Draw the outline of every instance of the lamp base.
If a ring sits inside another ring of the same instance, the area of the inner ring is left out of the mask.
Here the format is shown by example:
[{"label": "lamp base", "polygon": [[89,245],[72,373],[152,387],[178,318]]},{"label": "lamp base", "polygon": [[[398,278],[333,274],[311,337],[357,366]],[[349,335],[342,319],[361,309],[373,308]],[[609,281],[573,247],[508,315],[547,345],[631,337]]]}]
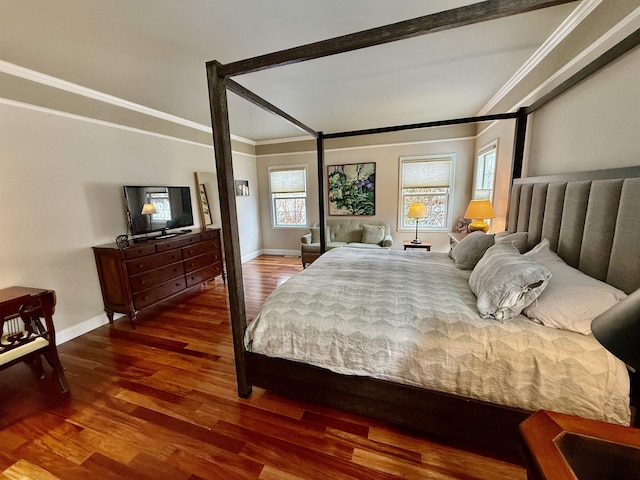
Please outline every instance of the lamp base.
[{"label": "lamp base", "polygon": [[478,231],[482,231],[486,233],[489,229],[489,226],[484,220],[480,219],[474,221],[470,224],[468,226],[468,230],[469,232]]},{"label": "lamp base", "polygon": [[421,244],[422,242],[422,241],[416,238],[416,239],[411,240],[411,243],[414,244]]}]

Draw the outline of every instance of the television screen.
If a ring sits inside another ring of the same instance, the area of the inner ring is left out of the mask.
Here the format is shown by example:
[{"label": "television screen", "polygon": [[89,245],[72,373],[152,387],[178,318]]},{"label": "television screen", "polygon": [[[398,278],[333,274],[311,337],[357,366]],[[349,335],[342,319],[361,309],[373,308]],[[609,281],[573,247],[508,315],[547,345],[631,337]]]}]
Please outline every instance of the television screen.
[{"label": "television screen", "polygon": [[128,217],[132,235],[137,235],[160,231],[165,232],[166,230],[186,227],[194,225],[190,191],[190,187],[156,186],[123,186]]}]

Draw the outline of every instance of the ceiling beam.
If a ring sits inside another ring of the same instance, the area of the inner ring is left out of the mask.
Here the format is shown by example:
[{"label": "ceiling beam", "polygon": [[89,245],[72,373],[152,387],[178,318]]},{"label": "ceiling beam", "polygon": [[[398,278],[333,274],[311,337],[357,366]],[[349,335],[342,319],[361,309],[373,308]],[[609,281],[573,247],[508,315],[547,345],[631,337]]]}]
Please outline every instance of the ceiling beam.
[{"label": "ceiling beam", "polygon": [[577,0],[490,0],[457,8],[392,24],[284,50],[226,64],[220,66],[219,75],[226,77],[243,74],[328,56],[396,41],[430,33],[438,32],[527,12],[576,1]]}]

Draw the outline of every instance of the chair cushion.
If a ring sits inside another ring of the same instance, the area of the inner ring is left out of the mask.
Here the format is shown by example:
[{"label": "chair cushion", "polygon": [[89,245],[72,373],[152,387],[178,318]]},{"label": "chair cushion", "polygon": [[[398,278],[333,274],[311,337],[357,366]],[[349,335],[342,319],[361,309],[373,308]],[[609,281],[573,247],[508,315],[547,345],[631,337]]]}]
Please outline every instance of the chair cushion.
[{"label": "chair cushion", "polygon": [[[43,348],[47,347],[49,343],[45,338],[38,336],[36,338],[29,342],[9,350],[0,351],[0,366],[11,362]],[[6,337],[2,337],[2,344],[8,344]]]},{"label": "chair cushion", "polygon": [[[313,226],[315,227],[310,227],[311,235],[311,243],[320,243],[320,227],[317,227]],[[325,242],[328,243],[331,241],[330,238],[330,228],[327,226],[325,229]]]},{"label": "chair cushion", "polygon": [[361,243],[366,244],[381,244],[384,239],[385,235],[385,227],[380,225],[363,225],[362,230]]}]

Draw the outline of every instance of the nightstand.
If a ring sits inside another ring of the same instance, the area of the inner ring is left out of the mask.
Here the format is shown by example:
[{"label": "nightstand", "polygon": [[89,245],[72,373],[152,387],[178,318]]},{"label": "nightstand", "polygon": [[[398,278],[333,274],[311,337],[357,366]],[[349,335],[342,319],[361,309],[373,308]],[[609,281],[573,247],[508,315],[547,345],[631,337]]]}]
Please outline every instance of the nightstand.
[{"label": "nightstand", "polygon": [[430,251],[431,249],[432,244],[428,242],[423,241],[423,242],[419,244],[413,243],[409,240],[404,240],[403,243],[404,250],[407,250],[407,248],[412,249],[426,249],[426,251]]},{"label": "nightstand", "polygon": [[523,451],[529,480],[582,480],[609,479],[624,480],[637,479],[640,471],[640,430],[634,428],[548,411],[539,411],[520,424],[520,431],[523,442]]},{"label": "nightstand", "polygon": [[450,248],[452,249],[465,237],[470,233],[466,232],[451,232],[447,234],[449,235],[449,240]]}]

